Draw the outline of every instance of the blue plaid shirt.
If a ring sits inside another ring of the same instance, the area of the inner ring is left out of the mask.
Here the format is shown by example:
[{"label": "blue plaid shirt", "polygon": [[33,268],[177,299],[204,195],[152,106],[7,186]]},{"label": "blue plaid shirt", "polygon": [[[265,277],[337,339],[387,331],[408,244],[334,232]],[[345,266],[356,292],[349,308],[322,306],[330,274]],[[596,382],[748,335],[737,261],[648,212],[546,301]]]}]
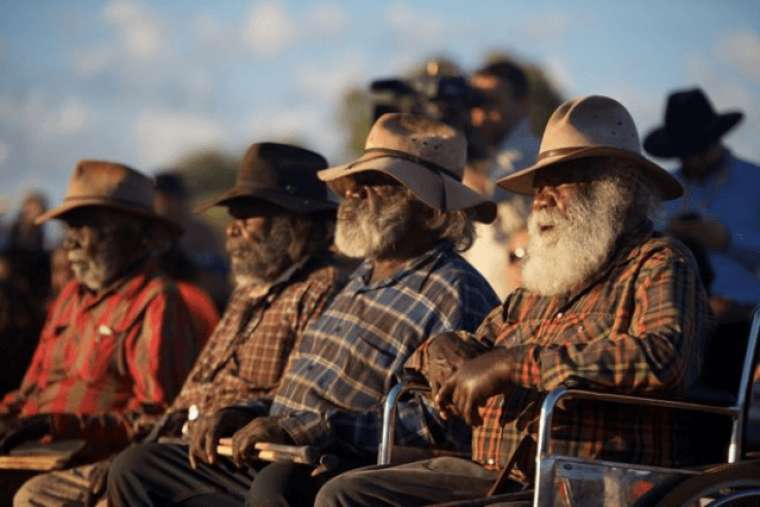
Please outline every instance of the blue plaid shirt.
[{"label": "blue plaid shirt", "polygon": [[[372,452],[377,449],[382,422],[382,402],[386,393],[397,381],[409,356],[430,336],[453,330],[475,330],[483,319],[499,302],[488,282],[466,261],[454,251],[450,243],[444,242],[409,262],[400,270],[386,280],[370,284],[372,265],[365,261],[352,275],[348,283],[318,320],[312,322],[306,331],[297,356],[291,363],[276,393],[270,415],[283,417],[280,424],[298,445],[335,446],[357,452]],[[447,444],[456,448],[469,448],[468,431],[448,431],[427,400],[413,397],[400,404],[396,440],[407,445]]]}]

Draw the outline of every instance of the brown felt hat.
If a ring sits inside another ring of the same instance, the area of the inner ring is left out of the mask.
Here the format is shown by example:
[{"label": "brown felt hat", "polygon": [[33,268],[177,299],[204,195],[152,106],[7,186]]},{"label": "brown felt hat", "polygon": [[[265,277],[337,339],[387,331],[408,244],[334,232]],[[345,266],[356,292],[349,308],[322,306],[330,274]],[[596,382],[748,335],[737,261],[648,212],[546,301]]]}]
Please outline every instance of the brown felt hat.
[{"label": "brown felt hat", "polygon": [[461,183],[466,159],[467,144],[463,134],[447,124],[424,116],[398,113],[386,113],[375,122],[367,137],[364,154],[354,162],[319,171],[319,179],[329,182],[363,171],[376,171],[389,175],[407,187],[421,201],[432,208],[444,211],[471,209],[475,212],[475,219],[489,224],[496,217],[496,207],[494,203]]},{"label": "brown felt hat", "polygon": [[293,145],[265,142],[251,145],[242,160],[235,185],[227,191],[200,205],[195,211],[202,212],[213,206],[225,206],[236,200],[245,199],[263,200],[296,213],[306,214],[336,209],[337,204],[329,199],[326,185],[317,178],[317,172],[327,167],[327,162],[324,157],[314,152]]},{"label": "brown felt hat", "polygon": [[125,165],[115,162],[96,160],[82,160],[77,165],[70,179],[68,188],[62,204],[37,217],[35,223],[40,224],[53,218],[60,218],[65,214],[77,208],[94,206],[112,209],[164,224],[174,233],[181,233],[181,226],[157,214],[153,208],[155,188],[153,179]]},{"label": "brown felt hat", "polygon": [[662,198],[668,200],[680,197],[684,191],[681,184],[667,171],[642,155],[638,134],[633,118],[623,105],[613,99],[602,96],[584,96],[567,101],[556,109],[549,119],[542,138],[537,160],[533,165],[515,172],[497,181],[498,185],[508,190],[522,194],[533,194],[533,181],[536,171],[551,167],[560,167],[561,163],[576,159],[595,157],[613,157],[627,159],[633,161],[641,172],[657,187]]}]

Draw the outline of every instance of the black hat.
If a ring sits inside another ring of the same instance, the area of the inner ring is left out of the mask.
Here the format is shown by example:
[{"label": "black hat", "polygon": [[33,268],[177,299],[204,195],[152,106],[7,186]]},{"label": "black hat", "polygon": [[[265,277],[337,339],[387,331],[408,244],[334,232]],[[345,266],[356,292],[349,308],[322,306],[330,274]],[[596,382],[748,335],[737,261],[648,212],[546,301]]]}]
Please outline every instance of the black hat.
[{"label": "black hat", "polygon": [[648,133],[644,141],[644,148],[651,155],[662,158],[685,157],[699,152],[719,139],[732,128],[742,120],[743,113],[734,111],[717,114],[709,100],[700,88],[673,92],[668,98],[665,115],[665,125]]},{"label": "black hat", "polygon": [[317,172],[327,167],[327,161],[320,154],[295,146],[268,142],[254,144],[249,147],[241,163],[236,182],[232,188],[198,207],[195,212],[202,212],[213,206],[228,205],[231,201],[241,199],[260,199],[294,212],[304,214],[336,209],[337,204],[327,199],[327,186],[317,178]]}]

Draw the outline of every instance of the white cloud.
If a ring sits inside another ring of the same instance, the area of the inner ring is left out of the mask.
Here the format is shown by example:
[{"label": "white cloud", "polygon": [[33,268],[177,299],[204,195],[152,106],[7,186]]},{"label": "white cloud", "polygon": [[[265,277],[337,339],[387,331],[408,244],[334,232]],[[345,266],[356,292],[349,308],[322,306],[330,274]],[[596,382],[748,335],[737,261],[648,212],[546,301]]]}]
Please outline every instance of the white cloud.
[{"label": "white cloud", "polygon": [[130,57],[139,60],[152,60],[159,56],[166,43],[163,36],[163,28],[156,15],[142,4],[131,0],[112,0],[104,7],[104,18],[117,27],[123,48]]},{"label": "white cloud", "polygon": [[566,63],[561,59],[552,57],[544,62],[544,68],[546,76],[557,89],[564,93],[568,93],[575,94],[579,87],[572,71],[568,68]]},{"label": "white cloud", "polygon": [[243,40],[253,52],[261,56],[275,56],[285,50],[296,41],[298,34],[296,24],[280,2],[275,0],[268,0],[254,4],[244,25]]},{"label": "white cloud", "polygon": [[39,95],[32,95],[21,100],[8,97],[0,97],[0,117],[6,118],[29,135],[42,142],[54,137],[74,136],[84,130],[91,118],[91,110],[80,98],[71,97],[61,101],[54,101]]},{"label": "white cloud", "polygon": [[[357,51],[348,51],[327,61],[313,62],[305,62],[295,70],[295,80],[301,92],[309,96],[316,101],[326,101],[330,102],[337,101],[341,95],[349,86],[365,82],[371,70],[367,68],[367,60]],[[330,69],[328,73],[324,71]]]},{"label": "white cloud", "polygon": [[716,51],[717,57],[723,61],[732,65],[743,75],[756,82],[760,82],[760,34],[748,31],[740,31],[725,35],[719,40],[716,46]]},{"label": "white cloud", "polygon": [[174,162],[178,158],[186,152],[217,146],[225,139],[225,130],[218,122],[210,118],[185,112],[152,109],[143,111],[139,114],[134,125],[140,167],[154,167]]},{"label": "white cloud", "polygon": [[118,59],[114,48],[105,46],[99,46],[90,48],[83,49],[74,54],[73,61],[75,71],[82,77],[91,77],[101,73],[110,67]]},{"label": "white cloud", "polygon": [[331,35],[338,33],[346,27],[349,21],[349,17],[347,13],[339,4],[327,2],[315,4],[307,13],[306,20],[311,23],[318,34]]}]

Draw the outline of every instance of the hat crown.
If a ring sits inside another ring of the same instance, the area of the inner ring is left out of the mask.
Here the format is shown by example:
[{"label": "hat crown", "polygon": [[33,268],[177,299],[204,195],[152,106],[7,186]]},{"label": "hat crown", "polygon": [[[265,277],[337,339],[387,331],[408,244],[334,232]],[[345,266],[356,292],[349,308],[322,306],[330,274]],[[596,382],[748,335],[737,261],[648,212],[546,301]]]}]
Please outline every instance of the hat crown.
[{"label": "hat crown", "polygon": [[103,205],[107,205],[111,202],[148,212],[152,210],[154,198],[154,183],[151,178],[123,164],[113,162],[97,160],[82,160],[77,165],[71,177],[64,201],[102,201]]},{"label": "hat crown", "polygon": [[701,89],[691,89],[674,93],[669,96],[666,107],[665,120],[665,128],[673,138],[688,137],[693,134],[694,127],[701,127],[714,121],[717,117],[715,110],[707,97]]},{"label": "hat crown", "polygon": [[295,146],[283,144],[266,142],[251,145],[246,152],[241,163],[236,183],[236,187],[243,190],[277,190],[300,197],[324,200],[328,197],[326,187],[317,177],[317,171],[327,168],[327,162],[324,157],[314,152]]},{"label": "hat crown", "polygon": [[630,151],[640,155],[641,151],[638,133],[633,118],[623,105],[613,99],[602,96],[586,96],[570,100],[559,106],[549,119],[542,138],[539,158],[557,150],[577,149],[595,147],[606,147]]},{"label": "hat crown", "polygon": [[460,180],[463,176],[467,149],[466,139],[462,133],[445,123],[424,116],[404,113],[386,113],[377,120],[369,132],[364,150],[381,149],[399,151],[441,167],[458,176]]}]

